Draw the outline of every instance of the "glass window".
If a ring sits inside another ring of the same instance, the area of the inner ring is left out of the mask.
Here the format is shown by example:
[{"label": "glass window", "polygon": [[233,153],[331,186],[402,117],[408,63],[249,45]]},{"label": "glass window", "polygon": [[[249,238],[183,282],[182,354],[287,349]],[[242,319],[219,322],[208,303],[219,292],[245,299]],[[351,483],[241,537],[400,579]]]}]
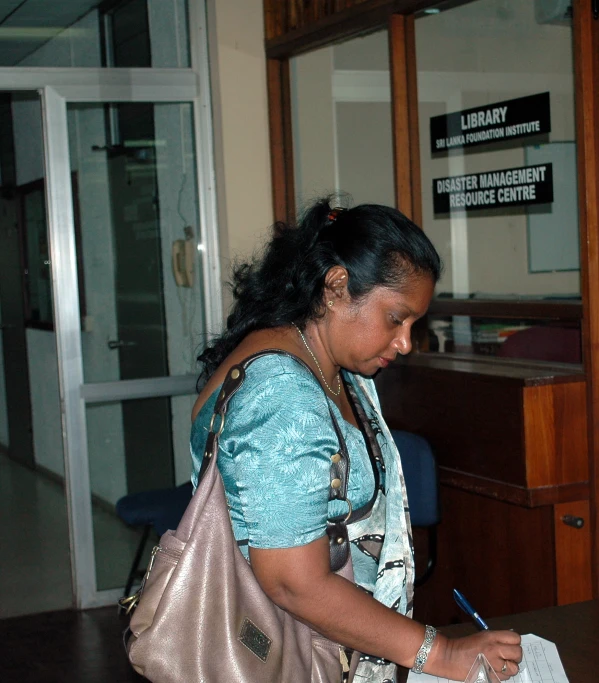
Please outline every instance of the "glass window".
[{"label": "glass window", "polygon": [[372,202],[394,205],[393,153],[388,46],[388,31],[382,31],[302,55],[291,60],[292,123],[293,133],[296,204],[300,208],[315,198],[330,193],[349,194],[353,203]]},{"label": "glass window", "polygon": [[148,15],[148,8],[146,0],[126,0],[125,2],[121,2],[105,13],[104,18],[106,65],[118,67],[151,67],[151,59],[150,30]]},{"label": "glass window", "polygon": [[82,269],[86,287],[86,313],[82,330],[83,363],[85,382],[111,381],[196,373],[197,344],[202,344],[206,335],[203,301],[204,244],[198,209],[193,110],[191,103],[137,103],[68,104],[71,167],[78,179]]},{"label": "glass window", "polygon": [[0,66],[51,67],[99,67],[103,66],[173,68],[190,66],[188,35],[187,0],[109,0],[102,2],[95,0],[82,0],[66,3],[43,0],[6,0],[0,4]]},{"label": "glass window", "polygon": [[428,321],[428,348],[429,352],[452,353],[465,352],[488,356],[559,363],[582,363],[581,331],[579,321],[559,321],[489,317],[430,315]]},{"label": "glass window", "polygon": [[579,298],[580,290],[574,91],[571,20],[566,13],[539,13],[537,3],[514,0],[479,0],[462,4],[440,5],[435,14],[424,13],[416,19],[416,39],[424,228],[443,257],[446,269],[436,291],[446,298],[529,300]]},{"label": "glass window", "polygon": [[[22,243],[22,254],[24,278],[25,323],[27,327],[45,329],[54,329],[53,305],[45,198],[45,180],[41,178],[17,188],[17,196],[19,196]],[[85,297],[81,272],[81,258],[78,203],[76,173],[72,179],[78,268],[79,276],[79,297],[82,321],[85,315]]]},{"label": "glass window", "polygon": [[25,257],[26,301],[27,322],[31,325],[44,324],[51,326],[53,321],[50,275],[50,265],[48,245],[44,189],[43,180],[39,180],[22,195],[22,216],[25,229],[23,233],[26,241]]}]

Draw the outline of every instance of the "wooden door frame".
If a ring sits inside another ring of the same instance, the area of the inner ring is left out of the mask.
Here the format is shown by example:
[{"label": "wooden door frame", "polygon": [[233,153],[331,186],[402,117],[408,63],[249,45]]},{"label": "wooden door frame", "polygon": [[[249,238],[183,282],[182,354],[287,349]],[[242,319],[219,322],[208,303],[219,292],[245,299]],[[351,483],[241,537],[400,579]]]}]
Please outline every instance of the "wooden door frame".
[{"label": "wooden door frame", "polygon": [[290,62],[288,56],[281,59],[267,58],[267,87],[269,122],[272,190],[273,202],[273,214],[276,221],[292,222],[295,216],[294,171],[291,111],[290,78]]},{"label": "wooden door frame", "polygon": [[[390,61],[392,74],[391,85],[395,201],[405,214],[420,225],[422,219],[418,125],[417,77],[415,59],[415,24],[413,12],[436,3],[422,0],[404,0],[400,2],[379,1],[355,6],[326,19],[322,29],[295,31],[287,37],[266,41],[267,79],[273,207],[275,221],[293,221],[295,216],[293,145],[290,85],[290,58],[305,52],[360,35],[386,29],[389,34]],[[393,13],[401,8],[402,14]]]},{"label": "wooden door frame", "polygon": [[599,103],[596,96],[599,91],[599,21],[593,18],[591,4],[582,0],[574,0],[574,51],[576,98],[576,119],[581,257],[581,288],[583,307],[583,356],[587,390],[590,503],[592,550],[593,593],[595,598],[599,597],[599,384],[599,152]]},{"label": "wooden door frame", "polygon": [[[274,220],[290,221],[295,214],[289,64],[290,57],[384,28],[389,31],[395,193],[397,205],[418,224],[422,222],[417,79],[414,13],[439,4],[438,0],[375,0],[354,6],[315,22],[311,25],[265,41],[268,70],[268,92],[271,150]],[[587,403],[589,431],[589,464],[594,598],[599,597],[599,106],[595,95],[599,90],[599,21],[593,18],[591,3],[584,0],[573,0],[574,17],[573,24],[576,98],[576,134],[578,159],[579,217],[581,248],[581,280],[584,366],[587,384]],[[574,304],[568,308],[567,315],[577,319],[581,318],[581,309]],[[493,315],[493,302],[488,313]],[[547,314],[540,309],[538,315]]]}]

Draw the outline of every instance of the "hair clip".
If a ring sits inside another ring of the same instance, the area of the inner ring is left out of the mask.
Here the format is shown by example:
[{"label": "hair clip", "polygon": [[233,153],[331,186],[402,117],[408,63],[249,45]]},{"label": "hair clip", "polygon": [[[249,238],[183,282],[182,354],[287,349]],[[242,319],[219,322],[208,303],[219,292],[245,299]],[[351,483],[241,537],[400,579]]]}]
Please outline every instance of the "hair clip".
[{"label": "hair clip", "polygon": [[341,207],[336,207],[330,211],[327,217],[328,221],[332,223],[336,221],[340,213],[344,211],[345,209]]}]

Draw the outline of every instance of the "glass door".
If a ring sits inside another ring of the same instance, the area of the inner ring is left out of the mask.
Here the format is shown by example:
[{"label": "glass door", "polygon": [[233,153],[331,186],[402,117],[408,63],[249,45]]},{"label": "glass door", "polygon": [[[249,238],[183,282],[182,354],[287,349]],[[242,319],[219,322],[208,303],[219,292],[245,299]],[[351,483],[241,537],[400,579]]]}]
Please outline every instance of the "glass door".
[{"label": "glass door", "polygon": [[118,103],[74,104],[67,105],[70,169],[78,195],[72,195],[81,283],[85,303],[80,328],[83,368],[86,427],[97,591],[122,587],[142,529],[130,530],[115,517],[114,506],[122,495],[170,487],[189,481],[189,428],[196,381],[196,356],[206,337],[202,254],[203,236],[199,216],[192,103]]},{"label": "glass door", "polygon": [[[43,142],[34,151],[24,130],[21,141],[45,170],[44,190],[31,186],[26,207],[34,225],[40,226],[39,197],[45,195],[46,251],[39,253],[48,277],[32,295],[42,324],[51,309],[57,373],[57,414],[48,417],[62,445],[74,603],[79,609],[113,603],[121,596],[141,530],[125,526],[115,513],[115,502],[128,493],[175,486],[189,479],[188,439],[196,379],[195,358],[209,335],[219,332],[222,321],[205,8],[204,0],[175,0],[168,4],[151,0],[122,1],[103,14],[92,9],[79,26],[6,68],[0,54],[0,89],[41,93]],[[127,47],[140,32],[146,37],[132,50]],[[124,63],[122,57],[136,53],[135,63]],[[78,36],[85,40],[70,44]]]},{"label": "glass door", "polygon": [[220,317],[216,257],[213,195],[206,188],[205,177],[210,178],[210,155],[199,114],[199,97],[182,100],[165,85],[161,100],[149,102],[139,98],[79,102],[76,88],[65,97],[51,87],[44,88],[44,117],[47,141],[45,155],[48,174],[48,216],[61,384],[68,487],[71,509],[71,538],[77,603],[81,608],[110,603],[121,596],[143,529],[126,526],[115,513],[116,501],[128,494],[174,486],[189,481],[189,430],[197,376],[195,359],[209,332],[218,329]]},{"label": "glass door", "polygon": [[34,91],[3,90],[0,94],[0,321],[0,518],[4,520],[0,533],[0,545],[11,550],[0,557],[0,619],[53,610],[69,609],[72,605],[72,593],[63,447],[60,424],[60,407],[55,328],[53,317],[45,192],[47,183],[43,160],[42,112],[39,94]]}]

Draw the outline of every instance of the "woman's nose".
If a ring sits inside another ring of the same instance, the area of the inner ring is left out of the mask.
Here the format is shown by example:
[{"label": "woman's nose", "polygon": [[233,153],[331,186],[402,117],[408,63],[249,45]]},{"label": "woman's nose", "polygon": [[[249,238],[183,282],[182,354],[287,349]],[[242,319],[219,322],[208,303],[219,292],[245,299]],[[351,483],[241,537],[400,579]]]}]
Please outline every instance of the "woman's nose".
[{"label": "woman's nose", "polygon": [[411,331],[409,329],[399,336],[393,341],[392,345],[397,351],[401,355],[405,355],[409,354],[412,348]]}]

